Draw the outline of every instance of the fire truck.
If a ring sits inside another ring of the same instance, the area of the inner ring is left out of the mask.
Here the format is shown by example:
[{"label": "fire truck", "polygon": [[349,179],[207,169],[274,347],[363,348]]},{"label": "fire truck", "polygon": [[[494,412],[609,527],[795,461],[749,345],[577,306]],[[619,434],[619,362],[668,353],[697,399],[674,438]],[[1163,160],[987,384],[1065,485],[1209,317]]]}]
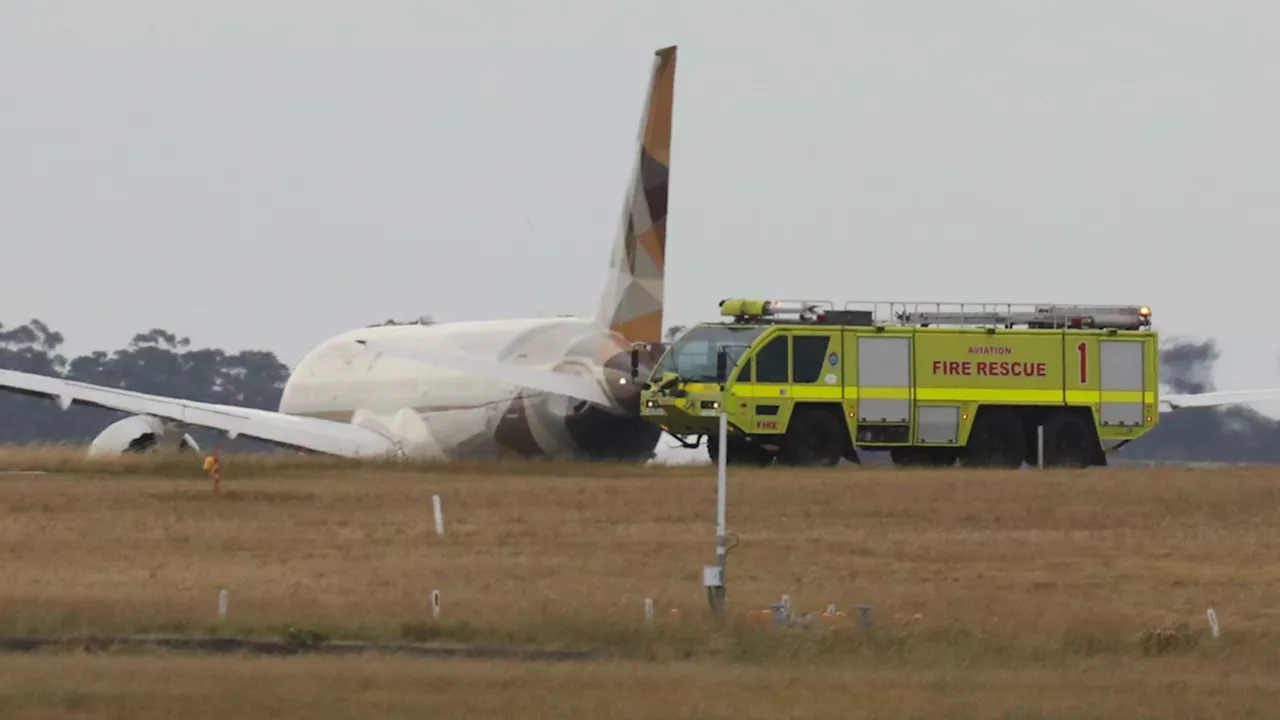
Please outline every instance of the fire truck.
[{"label": "fire truck", "polygon": [[667,348],[641,392],[641,414],[689,448],[705,443],[712,459],[718,458],[719,415],[727,414],[727,462],[739,464],[835,465],[842,459],[859,463],[859,451],[887,451],[897,466],[970,466],[1016,468],[1025,463],[1059,467],[1105,466],[1107,454],[1153,429],[1158,421],[1158,345],[1149,307],[915,302],[849,302],[840,310],[828,301],[776,301],[730,299],[720,302],[721,322],[694,325]]}]

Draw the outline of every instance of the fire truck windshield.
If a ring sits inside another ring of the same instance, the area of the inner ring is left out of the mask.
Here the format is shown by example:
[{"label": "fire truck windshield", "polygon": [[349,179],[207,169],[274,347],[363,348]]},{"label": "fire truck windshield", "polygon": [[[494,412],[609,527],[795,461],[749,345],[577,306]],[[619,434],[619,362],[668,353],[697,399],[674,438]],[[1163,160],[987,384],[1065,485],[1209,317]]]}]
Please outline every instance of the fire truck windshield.
[{"label": "fire truck windshield", "polygon": [[[697,326],[685,333],[666,353],[655,369],[653,377],[658,378],[667,373],[675,373],[685,382],[725,382],[729,373],[754,340],[768,328],[761,326]],[[725,363],[718,362],[718,355],[723,351],[726,357]]]}]

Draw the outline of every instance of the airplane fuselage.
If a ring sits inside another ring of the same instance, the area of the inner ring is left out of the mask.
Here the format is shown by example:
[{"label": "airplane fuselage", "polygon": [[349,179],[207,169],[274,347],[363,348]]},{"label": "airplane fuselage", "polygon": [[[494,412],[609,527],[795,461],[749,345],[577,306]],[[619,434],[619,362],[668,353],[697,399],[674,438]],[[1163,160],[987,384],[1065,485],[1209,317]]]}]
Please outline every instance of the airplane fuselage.
[{"label": "airplane fuselage", "polygon": [[[355,423],[395,438],[409,456],[455,459],[483,459],[507,456],[644,460],[651,456],[661,433],[638,419],[638,392],[630,378],[630,344],[621,336],[586,319],[561,317],[477,322],[382,326],[344,332],[320,344],[301,360],[286,383],[279,409],[281,413]],[[388,341],[422,350],[584,375],[597,380],[612,403],[609,407],[464,372],[378,353],[363,346],[358,340]]]}]

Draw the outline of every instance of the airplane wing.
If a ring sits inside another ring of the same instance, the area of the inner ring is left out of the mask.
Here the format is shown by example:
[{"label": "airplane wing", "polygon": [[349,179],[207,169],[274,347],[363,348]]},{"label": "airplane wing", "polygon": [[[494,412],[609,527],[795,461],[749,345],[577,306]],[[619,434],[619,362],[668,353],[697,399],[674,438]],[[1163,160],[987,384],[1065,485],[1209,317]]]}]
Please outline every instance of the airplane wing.
[{"label": "airplane wing", "polygon": [[610,400],[598,382],[593,378],[520,365],[508,364],[471,356],[426,351],[410,346],[382,340],[355,340],[373,352],[441,367],[459,372],[487,377],[496,381],[589,401],[606,407],[610,405]]},{"label": "airplane wing", "polygon": [[346,423],[233,406],[198,402],[141,393],[57,378],[0,369],[0,390],[53,398],[64,411],[76,402],[139,415],[149,415],[190,425],[222,431],[232,438],[242,435],[283,446],[348,457],[363,457],[392,454],[399,449],[394,441],[370,429]]},{"label": "airplane wing", "polygon": [[1260,390],[1230,391],[1221,391],[1193,394],[1162,394],[1159,399],[1160,403],[1160,412],[1164,413],[1187,407],[1206,407],[1264,402],[1280,401],[1280,389],[1264,389]]}]

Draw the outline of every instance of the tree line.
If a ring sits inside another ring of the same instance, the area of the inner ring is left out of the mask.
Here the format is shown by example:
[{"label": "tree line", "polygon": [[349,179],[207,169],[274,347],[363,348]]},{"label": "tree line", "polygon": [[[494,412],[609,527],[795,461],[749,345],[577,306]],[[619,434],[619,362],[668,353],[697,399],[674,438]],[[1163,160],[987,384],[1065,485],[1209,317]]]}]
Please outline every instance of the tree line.
[{"label": "tree line", "polygon": [[[38,319],[10,329],[0,323],[0,368],[179,398],[268,410],[277,409],[290,369],[268,350],[248,350],[232,353],[220,349],[194,347],[189,339],[159,328],[136,334],[125,347],[112,351],[95,351],[72,359],[63,354],[64,336]],[[1122,449],[1117,457],[1137,461],[1280,462],[1280,423],[1244,406],[1220,408],[1189,408],[1163,416],[1157,429]],[[0,392],[0,444],[60,443],[87,443],[111,423],[126,416],[119,412],[75,404],[65,413],[49,399]],[[1213,371],[1220,354],[1213,340],[1196,343],[1172,340],[1161,349],[1160,363],[1162,383],[1176,392],[1201,392],[1214,390]],[[273,447],[250,439],[230,440],[199,428],[191,433],[203,447],[215,444],[232,451],[267,451]],[[676,325],[668,329],[667,340],[673,339],[685,328]],[[431,323],[429,316],[408,322]]]},{"label": "tree line", "polygon": [[[270,351],[253,350],[230,353],[216,348],[193,348],[190,339],[158,328],[136,334],[125,347],[111,352],[97,351],[70,359],[61,352],[65,337],[38,319],[11,329],[0,326],[0,368],[177,398],[271,410],[276,410],[290,369]],[[127,417],[127,413],[76,404],[64,413],[51,399],[0,392],[0,444],[59,443],[87,443],[114,421]],[[230,441],[214,432],[197,430],[191,433],[204,448],[214,444],[231,451],[265,450],[275,447],[247,438]]]}]

